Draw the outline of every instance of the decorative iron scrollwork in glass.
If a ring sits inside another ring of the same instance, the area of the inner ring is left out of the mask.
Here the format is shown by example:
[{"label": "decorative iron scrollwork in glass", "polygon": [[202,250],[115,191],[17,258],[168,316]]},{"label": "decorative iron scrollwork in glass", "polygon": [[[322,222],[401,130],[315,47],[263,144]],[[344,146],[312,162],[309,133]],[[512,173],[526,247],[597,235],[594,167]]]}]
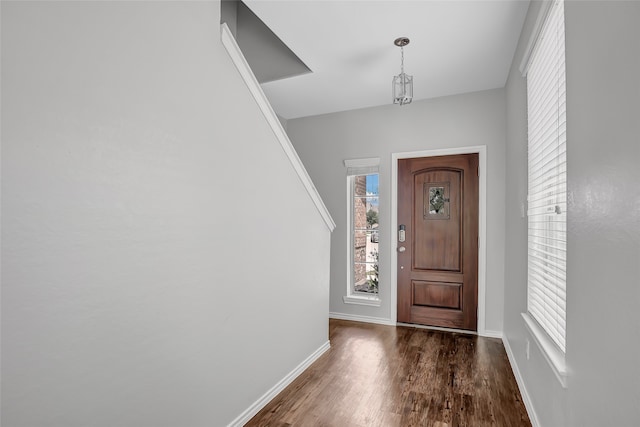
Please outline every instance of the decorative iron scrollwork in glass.
[{"label": "decorative iron scrollwork in glass", "polygon": [[449,219],[449,182],[444,183],[424,183],[424,219]]}]

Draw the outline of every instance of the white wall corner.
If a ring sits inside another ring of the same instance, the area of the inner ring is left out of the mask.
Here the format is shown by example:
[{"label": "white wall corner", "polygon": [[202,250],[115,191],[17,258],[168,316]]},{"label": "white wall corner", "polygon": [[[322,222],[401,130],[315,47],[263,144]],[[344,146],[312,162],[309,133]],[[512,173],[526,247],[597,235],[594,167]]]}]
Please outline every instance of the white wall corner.
[{"label": "white wall corner", "polygon": [[530,421],[533,427],[541,427],[531,399],[525,386],[524,380],[521,374],[514,354],[510,345],[507,337],[503,335],[502,340],[514,375],[523,401],[525,405]]},{"label": "white wall corner", "polygon": [[313,363],[318,359],[326,352],[330,349],[330,342],[327,341],[315,351],[281,380],[257,400],[248,408],[228,425],[227,427],[242,427],[247,423],[262,409],[273,399],[289,385]]},{"label": "white wall corner", "polygon": [[226,23],[221,23],[221,39],[222,43],[242,78],[279,142],[282,148],[306,190],[326,224],[330,231],[334,230],[336,225],[299,157],[288,136],[283,126],[268,100],[249,65],[241,51],[234,37]]}]

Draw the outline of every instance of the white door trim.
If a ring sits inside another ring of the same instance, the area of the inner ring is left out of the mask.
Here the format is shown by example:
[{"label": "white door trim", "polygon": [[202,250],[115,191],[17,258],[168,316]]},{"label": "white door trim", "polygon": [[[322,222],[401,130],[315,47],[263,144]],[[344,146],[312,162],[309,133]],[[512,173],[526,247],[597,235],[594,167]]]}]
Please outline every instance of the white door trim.
[{"label": "white door trim", "polygon": [[479,153],[479,237],[478,260],[478,313],[477,334],[483,336],[487,336],[485,322],[486,306],[486,187],[487,171],[486,167],[487,155],[487,146],[476,146],[442,149],[396,153],[392,153],[391,158],[392,163],[391,168],[391,229],[390,242],[393,242],[391,246],[391,320],[397,324],[397,230],[398,226],[397,219],[398,193],[397,189],[398,179],[398,160],[402,159],[462,154]]}]

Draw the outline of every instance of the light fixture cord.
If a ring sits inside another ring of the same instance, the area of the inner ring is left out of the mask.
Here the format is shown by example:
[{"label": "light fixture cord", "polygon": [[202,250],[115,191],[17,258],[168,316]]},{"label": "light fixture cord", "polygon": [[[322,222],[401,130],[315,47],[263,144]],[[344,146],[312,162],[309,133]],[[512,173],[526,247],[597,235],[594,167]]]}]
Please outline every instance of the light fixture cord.
[{"label": "light fixture cord", "polygon": [[404,72],[404,46],[401,46],[401,74],[405,73]]}]

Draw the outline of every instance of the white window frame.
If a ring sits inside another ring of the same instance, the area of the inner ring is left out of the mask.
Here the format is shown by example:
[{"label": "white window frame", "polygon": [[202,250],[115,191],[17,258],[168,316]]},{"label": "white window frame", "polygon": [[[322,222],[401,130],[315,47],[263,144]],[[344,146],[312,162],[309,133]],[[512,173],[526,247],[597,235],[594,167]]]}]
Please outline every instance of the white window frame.
[{"label": "white window frame", "polygon": [[364,175],[379,174],[379,170],[380,158],[364,158],[362,159],[354,159],[344,160],[344,164],[346,168],[347,180],[347,222],[348,226],[347,235],[347,292],[343,299],[343,303],[379,307],[381,303],[379,290],[377,294],[367,294],[355,291],[354,276],[354,239],[355,235],[354,218],[354,191],[355,177]]},{"label": "white window frame", "polygon": [[[566,109],[565,93],[564,8],[563,0],[555,0],[541,10],[533,35],[523,62],[523,76],[527,76],[528,122],[529,130],[528,155],[528,255],[527,312],[522,314],[527,329],[563,387],[567,387],[567,370],[565,356],[566,326]],[[539,78],[529,77],[530,72],[543,77],[545,83],[558,83],[555,92],[544,92],[545,88],[553,86],[538,85]],[[540,107],[542,98],[553,101],[553,106]],[[540,128],[550,131],[553,136],[541,138]],[[561,239],[548,250],[549,242],[544,239]],[[556,39],[561,40],[560,44],[545,43]],[[541,121],[540,110],[544,113],[545,120]],[[552,164],[552,167],[540,167],[541,164]],[[551,54],[558,60],[550,61]],[[545,225],[542,232],[539,224]],[[546,98],[539,93],[547,93]],[[561,39],[554,36],[560,33]],[[555,82],[548,76],[554,76]],[[549,116],[547,112],[557,114]]]}]

